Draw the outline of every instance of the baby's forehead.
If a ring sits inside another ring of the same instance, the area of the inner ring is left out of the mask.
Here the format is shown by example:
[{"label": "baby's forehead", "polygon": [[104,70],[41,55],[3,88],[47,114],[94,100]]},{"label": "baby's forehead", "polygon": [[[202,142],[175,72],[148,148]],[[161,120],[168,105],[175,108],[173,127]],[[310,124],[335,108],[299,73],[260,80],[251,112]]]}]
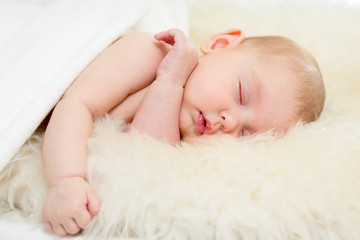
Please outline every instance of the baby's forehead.
[{"label": "baby's forehead", "polygon": [[292,40],[283,36],[258,36],[254,37],[247,37],[241,45],[245,47],[253,47],[259,50],[268,51],[275,53],[284,51],[287,52],[290,50],[295,51],[300,51],[303,49],[302,48],[299,44]]},{"label": "baby's forehead", "polygon": [[272,62],[275,61],[301,61],[305,62],[309,61],[312,57],[310,53],[296,42],[288,38],[281,36],[261,36],[259,37],[250,37],[245,39],[243,43],[238,45],[237,49],[247,51],[247,53],[251,53],[255,54],[261,58]]},{"label": "baby's forehead", "polygon": [[238,54],[245,55],[250,61],[254,61],[260,65],[261,70],[267,69],[269,71],[275,71],[279,70],[282,74],[287,75],[292,79],[299,80],[303,73],[317,67],[316,62],[310,53],[295,42],[287,38],[279,36],[271,36],[267,37],[258,37],[247,39],[242,46],[238,46]]}]

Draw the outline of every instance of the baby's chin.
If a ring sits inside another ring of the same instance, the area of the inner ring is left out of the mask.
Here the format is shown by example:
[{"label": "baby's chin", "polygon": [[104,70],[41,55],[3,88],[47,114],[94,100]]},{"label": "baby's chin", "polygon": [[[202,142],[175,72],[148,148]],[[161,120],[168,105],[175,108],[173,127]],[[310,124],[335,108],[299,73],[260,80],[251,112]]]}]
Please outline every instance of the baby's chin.
[{"label": "baby's chin", "polygon": [[181,141],[186,143],[191,144],[203,143],[205,142],[203,138],[202,140],[199,136],[188,134],[185,132],[186,133],[181,133]]},{"label": "baby's chin", "polygon": [[206,135],[203,135],[199,136],[188,136],[182,137],[182,139],[181,140],[186,143],[193,145],[194,144],[204,144],[210,142],[210,141],[218,139],[220,136],[215,135],[213,136]]},{"label": "baby's chin", "polygon": [[194,137],[184,137],[186,138],[182,138],[182,141],[189,144],[200,144],[205,142],[204,139],[202,139]]}]

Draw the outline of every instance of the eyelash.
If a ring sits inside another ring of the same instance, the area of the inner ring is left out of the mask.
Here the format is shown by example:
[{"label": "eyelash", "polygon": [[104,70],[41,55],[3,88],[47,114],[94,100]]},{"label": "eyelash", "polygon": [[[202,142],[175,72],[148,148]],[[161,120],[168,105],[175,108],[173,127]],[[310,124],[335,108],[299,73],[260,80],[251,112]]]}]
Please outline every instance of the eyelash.
[{"label": "eyelash", "polygon": [[[241,138],[242,137],[252,135],[252,132],[250,130],[246,129],[242,129],[240,133]],[[243,104],[242,87],[241,81],[239,81],[239,97],[240,105],[242,105]]]},{"label": "eyelash", "polygon": [[240,99],[240,103],[241,105],[243,101],[242,96],[242,85],[240,80],[239,83],[239,99],[240,97],[239,101]]}]

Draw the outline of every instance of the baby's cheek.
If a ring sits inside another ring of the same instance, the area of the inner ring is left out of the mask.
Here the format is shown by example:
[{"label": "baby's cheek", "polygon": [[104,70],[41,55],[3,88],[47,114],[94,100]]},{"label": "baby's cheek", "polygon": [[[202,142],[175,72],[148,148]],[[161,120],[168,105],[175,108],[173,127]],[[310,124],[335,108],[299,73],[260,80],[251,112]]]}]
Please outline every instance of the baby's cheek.
[{"label": "baby's cheek", "polygon": [[187,122],[186,119],[185,117],[184,119],[184,117],[180,115],[179,124],[179,128],[181,136],[184,137],[186,134],[186,130],[189,124],[185,123]]},{"label": "baby's cheek", "polygon": [[179,127],[180,133],[182,137],[183,138],[189,136],[190,133],[192,128],[192,122],[191,118],[187,113],[186,115],[186,111],[181,111],[180,114],[179,123]]}]

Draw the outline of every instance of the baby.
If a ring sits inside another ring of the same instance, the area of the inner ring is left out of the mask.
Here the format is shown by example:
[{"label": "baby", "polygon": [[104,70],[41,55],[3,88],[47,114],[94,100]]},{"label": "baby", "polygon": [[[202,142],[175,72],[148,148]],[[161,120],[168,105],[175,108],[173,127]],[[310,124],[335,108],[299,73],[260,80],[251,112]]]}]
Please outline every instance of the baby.
[{"label": "baby", "polygon": [[75,234],[86,227],[99,210],[101,202],[94,189],[85,181],[86,169],[86,141],[91,135],[94,119],[102,116],[107,113],[111,118],[122,118],[139,131],[158,139],[164,139],[173,144],[179,143],[181,139],[188,142],[200,141],[225,134],[235,137],[240,137],[272,130],[285,132],[298,121],[309,122],[316,120],[322,111],[325,93],[321,75],[316,62],[309,53],[291,40],[281,37],[260,37],[246,38],[241,30],[235,29],[216,34],[203,41],[201,45],[202,57],[198,58],[194,44],[181,30],[171,29],[154,36],[144,33],[131,34],[121,38],[107,48],[83,70],[55,107],[44,136],[43,153],[45,172],[48,185],[48,193],[43,208],[43,219],[46,228],[60,235]]}]

